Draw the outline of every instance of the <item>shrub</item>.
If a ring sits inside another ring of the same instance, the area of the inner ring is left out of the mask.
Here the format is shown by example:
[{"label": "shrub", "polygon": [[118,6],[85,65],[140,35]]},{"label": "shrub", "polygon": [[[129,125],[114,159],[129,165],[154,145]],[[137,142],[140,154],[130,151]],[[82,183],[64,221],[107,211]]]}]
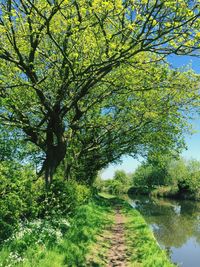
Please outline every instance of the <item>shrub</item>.
[{"label": "shrub", "polygon": [[175,197],[177,195],[178,191],[178,187],[172,186],[160,186],[158,187],[152,191],[150,195],[154,197]]},{"label": "shrub", "polygon": [[57,216],[59,216],[73,213],[77,206],[81,204],[86,202],[90,198],[91,194],[91,190],[89,188],[74,181],[67,181],[55,180],[52,184],[49,190],[47,191],[44,190],[40,200],[40,217]]},{"label": "shrub", "polygon": [[55,180],[47,192],[42,179],[36,180],[36,176],[30,166],[21,166],[14,162],[2,162],[0,165],[0,175],[1,179],[0,190],[0,207],[1,205],[0,214],[0,226],[1,230],[0,237],[0,242],[10,237],[15,229],[19,226],[19,223],[28,220],[32,220],[38,218],[42,218],[46,217],[47,219],[53,216],[59,217],[64,214],[68,215],[74,211],[76,207],[85,202],[90,198],[91,192],[89,188],[84,185],[81,185],[74,181],[67,181]]},{"label": "shrub", "polygon": [[0,190],[0,196],[1,194],[0,203],[1,208],[0,211],[0,225],[1,231],[0,238],[0,242],[9,237],[17,226],[20,220],[23,220],[36,217],[38,212],[37,204],[37,200],[39,192],[38,188],[38,183],[33,183],[34,174],[31,170],[30,167],[24,168],[13,162],[2,162],[0,165],[0,175],[1,179]]}]

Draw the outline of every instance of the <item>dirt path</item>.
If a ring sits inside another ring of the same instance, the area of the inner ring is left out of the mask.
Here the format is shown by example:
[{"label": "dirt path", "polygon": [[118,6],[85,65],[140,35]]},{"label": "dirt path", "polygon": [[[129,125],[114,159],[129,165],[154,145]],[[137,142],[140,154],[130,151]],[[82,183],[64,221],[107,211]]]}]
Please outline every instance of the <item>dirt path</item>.
[{"label": "dirt path", "polygon": [[108,267],[126,267],[127,265],[127,252],[125,244],[124,227],[124,218],[122,214],[120,212],[120,206],[116,207],[115,224],[114,224],[112,229],[111,230],[112,234],[111,247],[108,253]]},{"label": "dirt path", "polygon": [[85,266],[90,267],[127,267],[128,263],[128,254],[127,249],[125,243],[125,233],[124,228],[125,218],[122,213],[121,215],[120,209],[120,205],[116,206],[115,207],[115,214],[114,223],[110,228],[110,226],[102,233],[98,236],[96,244],[92,246],[92,252],[89,256],[87,260],[87,262]]}]

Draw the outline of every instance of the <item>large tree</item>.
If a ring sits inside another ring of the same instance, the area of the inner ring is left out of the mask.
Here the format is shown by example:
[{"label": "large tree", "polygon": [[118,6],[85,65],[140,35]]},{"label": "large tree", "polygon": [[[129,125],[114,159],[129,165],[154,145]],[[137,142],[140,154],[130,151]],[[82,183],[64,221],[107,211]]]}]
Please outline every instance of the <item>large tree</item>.
[{"label": "large tree", "polygon": [[[151,101],[159,95],[157,103],[164,101],[170,104],[170,96],[157,94],[155,88],[159,90],[155,82],[149,83],[144,74],[141,78],[143,83],[131,75],[138,75],[135,70],[144,68],[147,64],[151,65],[154,60],[158,61],[163,57],[172,53],[181,54],[193,54],[199,46],[200,35],[198,30],[200,25],[198,1],[171,0],[165,1],[138,0],[127,1],[115,0],[111,1],[87,0],[76,1],[62,0],[1,0],[0,5],[0,83],[1,106],[0,113],[1,122],[23,130],[29,140],[42,150],[45,156],[41,170],[45,175],[46,184],[50,183],[56,169],[64,158],[68,159],[76,154],[77,142],[86,147],[89,139],[98,140],[104,138],[103,128],[107,129],[105,135],[105,150],[103,154],[107,163],[118,158],[124,153],[137,153],[137,144],[145,145],[155,138],[155,133],[160,131],[158,125],[159,120],[154,113],[149,113],[150,101],[144,113],[145,100],[141,100],[145,91],[155,91],[151,96],[145,93],[147,99]],[[148,140],[145,136],[148,120],[143,120],[149,116],[155,122]],[[166,116],[163,120],[162,129],[171,127],[167,120],[171,117],[168,111]],[[193,93],[195,79],[190,79],[186,74],[182,80],[191,84]],[[179,80],[175,86],[177,90],[186,85]],[[84,155],[88,162],[87,155],[91,161],[90,146]],[[165,90],[164,82],[160,76],[159,85]],[[109,123],[109,117],[115,116],[116,123]],[[177,105],[187,101],[176,98]],[[133,130],[138,131],[134,138],[130,139]],[[104,116],[109,110],[113,110],[109,116]],[[137,102],[139,107],[143,106],[141,113],[137,106]],[[139,99],[132,105],[130,101]],[[164,69],[161,75],[166,78]],[[159,56],[150,56],[150,52]],[[121,152],[114,152],[117,147]],[[193,96],[186,94],[191,100]],[[157,114],[162,106],[158,106]],[[146,67],[145,75],[149,72]],[[169,81],[173,75],[169,74]],[[103,161],[102,157],[96,161]],[[122,130],[122,119],[124,126]]]},{"label": "large tree", "polygon": [[[73,135],[66,155],[66,174],[78,177],[78,179],[91,182],[97,171],[105,167],[111,162],[118,160],[122,155],[127,154],[134,156],[140,155],[146,156],[148,151],[157,150],[161,153],[172,150],[179,152],[184,146],[182,135],[183,132],[188,130],[187,120],[188,110],[192,108],[192,105],[197,104],[199,100],[198,89],[199,85],[198,76],[194,74],[190,71],[186,72],[180,72],[169,69],[167,65],[154,63],[140,69],[133,69],[132,67],[120,68],[114,74],[112,82],[114,85],[113,91],[109,86],[109,91],[113,92],[111,96],[95,104],[92,109],[88,110],[76,124],[76,131]],[[102,89],[99,85],[98,90]],[[95,96],[90,94],[91,98]]]}]

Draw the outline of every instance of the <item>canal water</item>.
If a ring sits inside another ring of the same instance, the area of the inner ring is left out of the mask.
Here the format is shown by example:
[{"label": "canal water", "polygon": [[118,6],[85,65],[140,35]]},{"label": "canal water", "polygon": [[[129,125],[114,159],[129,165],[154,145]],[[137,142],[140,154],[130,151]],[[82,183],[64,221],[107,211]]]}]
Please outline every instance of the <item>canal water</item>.
[{"label": "canal water", "polygon": [[181,200],[182,201],[177,200],[159,199],[150,198],[142,196],[131,196],[130,202],[132,206],[139,210],[144,217],[146,221],[152,229],[155,237],[162,248],[166,249],[172,261],[182,267],[200,267],[200,202]]}]

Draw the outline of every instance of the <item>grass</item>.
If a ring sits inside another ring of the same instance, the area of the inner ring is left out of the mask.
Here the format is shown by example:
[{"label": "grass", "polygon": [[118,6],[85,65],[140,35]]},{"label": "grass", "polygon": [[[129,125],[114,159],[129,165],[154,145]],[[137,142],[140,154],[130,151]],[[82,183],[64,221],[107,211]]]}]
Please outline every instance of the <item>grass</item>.
[{"label": "grass", "polygon": [[0,252],[0,267],[10,267],[14,266],[21,267],[52,267],[69,266],[73,267],[82,266],[86,266],[86,256],[93,244],[95,244],[97,236],[103,231],[106,226],[112,224],[112,211],[108,204],[103,201],[92,201],[88,204],[82,206],[76,211],[76,215],[70,220],[70,227],[63,237],[59,242],[49,244],[47,239],[43,244],[31,243],[28,247],[21,251],[21,243],[25,242],[22,238],[13,248],[13,243],[17,243],[14,241],[8,242],[8,244],[3,246],[2,250]]},{"label": "grass", "polygon": [[117,197],[113,195],[105,192],[101,192],[100,194],[99,192],[99,196],[106,199],[112,199]]},{"label": "grass", "polygon": [[[112,235],[111,229],[114,219],[114,214],[115,206],[120,204],[122,213],[125,218],[125,230],[126,244],[130,258],[130,266],[137,267],[170,267],[174,266],[169,260],[165,252],[160,249],[152,233],[140,213],[135,210],[124,201],[118,199],[110,195],[101,194],[98,198],[85,205],[79,207],[74,217],[69,220],[70,225],[64,235],[57,241],[49,242],[49,236],[41,243],[36,241],[32,242],[27,246],[27,235],[18,241],[12,240],[5,245],[0,252],[0,267],[10,267],[14,266],[21,267],[57,267],[66,266],[70,267],[85,266],[106,266],[107,262],[106,256],[111,245],[108,237]],[[29,239],[33,238],[30,233]]]},{"label": "grass", "polygon": [[[129,260],[128,267],[173,267],[175,266],[169,259],[166,252],[160,248],[154,236],[152,231],[149,227],[140,213],[136,210],[131,207],[126,201],[115,198],[109,198],[109,202],[112,203],[113,207],[116,205],[120,205],[121,209],[121,212],[125,219],[125,223],[124,227],[125,231],[125,237],[128,255],[130,256]],[[102,264],[98,266],[103,266]]]},{"label": "grass", "polygon": [[130,256],[130,266],[137,267],[137,266],[148,267],[171,267],[176,266],[171,263],[165,251],[160,248],[150,229],[144,219],[141,215],[137,210],[131,208],[128,204],[124,202],[122,206],[122,214],[126,217],[125,226],[125,231],[126,241],[128,252]]}]

